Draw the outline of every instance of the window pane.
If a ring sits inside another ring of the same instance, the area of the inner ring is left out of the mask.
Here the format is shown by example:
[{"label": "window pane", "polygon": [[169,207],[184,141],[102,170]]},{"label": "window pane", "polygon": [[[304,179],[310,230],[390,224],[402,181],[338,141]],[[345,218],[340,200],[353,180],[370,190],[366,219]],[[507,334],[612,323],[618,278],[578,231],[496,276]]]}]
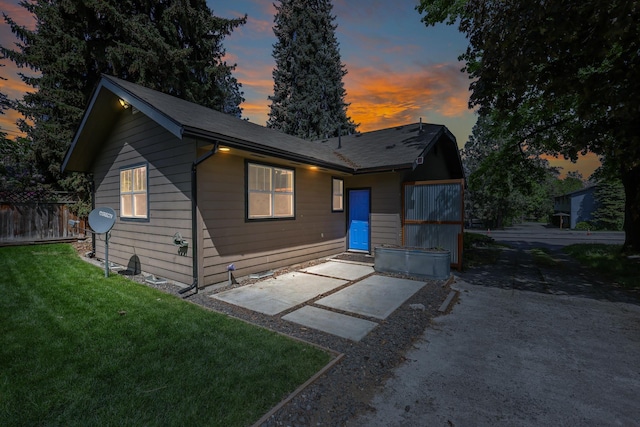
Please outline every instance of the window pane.
[{"label": "window pane", "polygon": [[275,194],[274,199],[274,216],[293,216],[293,194]]},{"label": "window pane", "polygon": [[120,191],[123,192],[128,192],[132,191],[133,186],[132,185],[132,170],[128,169],[130,170],[124,170],[120,172]]},{"label": "window pane", "polygon": [[333,210],[342,210],[343,208],[343,197],[340,195],[334,195],[333,198]]},{"label": "window pane", "polygon": [[146,167],[142,167],[134,169],[134,185],[133,190],[136,191],[145,191],[146,189],[146,185],[147,181],[146,176]]},{"label": "window pane", "polygon": [[134,207],[135,211],[134,216],[139,217],[147,217],[147,197],[146,193],[144,194],[138,194],[134,195]]},{"label": "window pane", "polygon": [[275,169],[274,171],[275,179],[274,177],[275,183],[274,188],[276,192],[293,192],[293,171],[279,169]]},{"label": "window pane", "polygon": [[271,191],[271,168],[253,164],[249,164],[249,190],[267,191]]},{"label": "window pane", "polygon": [[133,216],[133,196],[131,195],[121,195],[121,216],[125,217],[129,217]]},{"label": "window pane", "polygon": [[249,194],[249,203],[248,212],[250,218],[254,218],[271,217],[271,193],[258,193],[254,192]]}]

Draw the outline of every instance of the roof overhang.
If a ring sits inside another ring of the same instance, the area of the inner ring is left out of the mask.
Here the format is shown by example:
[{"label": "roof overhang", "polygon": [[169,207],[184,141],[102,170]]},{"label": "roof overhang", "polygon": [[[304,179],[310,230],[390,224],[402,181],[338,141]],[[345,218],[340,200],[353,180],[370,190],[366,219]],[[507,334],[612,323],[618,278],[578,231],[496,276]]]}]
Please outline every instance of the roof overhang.
[{"label": "roof overhang", "polygon": [[324,161],[311,157],[300,154],[263,145],[262,146],[246,141],[226,135],[212,132],[205,132],[199,129],[185,127],[183,133],[185,137],[189,136],[211,142],[212,143],[218,142],[233,149],[248,153],[258,154],[263,156],[285,160],[336,171],[344,173],[354,173],[353,169],[348,167]]},{"label": "roof overhang", "polygon": [[[66,154],[61,167],[62,172],[72,171],[81,172],[88,172],[99,150],[113,128],[120,115],[137,110],[151,118],[168,131],[177,137],[182,138],[183,129],[181,125],[105,77],[103,77],[94,91],[70,146]],[[125,103],[126,108],[121,104],[120,99]]]}]

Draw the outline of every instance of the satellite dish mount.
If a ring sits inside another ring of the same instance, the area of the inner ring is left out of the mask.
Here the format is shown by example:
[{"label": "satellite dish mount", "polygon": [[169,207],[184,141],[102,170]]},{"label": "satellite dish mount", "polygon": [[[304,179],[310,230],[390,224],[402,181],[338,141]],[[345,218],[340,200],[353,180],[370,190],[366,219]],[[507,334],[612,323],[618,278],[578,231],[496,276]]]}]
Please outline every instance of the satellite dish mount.
[{"label": "satellite dish mount", "polygon": [[98,234],[105,234],[105,277],[109,276],[108,244],[111,230],[115,224],[116,218],[116,213],[111,207],[99,207],[90,212],[88,219],[91,229]]}]

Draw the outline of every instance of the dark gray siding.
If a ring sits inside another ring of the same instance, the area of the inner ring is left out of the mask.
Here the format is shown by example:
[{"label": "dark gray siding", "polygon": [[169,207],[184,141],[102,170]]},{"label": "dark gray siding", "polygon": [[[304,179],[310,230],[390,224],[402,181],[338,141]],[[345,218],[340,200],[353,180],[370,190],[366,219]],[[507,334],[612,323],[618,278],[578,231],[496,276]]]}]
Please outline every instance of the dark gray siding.
[{"label": "dark gray siding", "polygon": [[[192,283],[192,262],[190,168],[195,155],[194,143],[180,140],[141,113],[132,114],[130,109],[124,111],[93,166],[96,195],[96,206],[110,206],[117,212],[118,218],[112,231],[109,248],[109,260],[126,267],[137,255],[142,271],[183,283]],[[133,221],[120,218],[119,179],[119,169],[143,163],[148,164],[148,189],[149,221]],[[190,243],[187,255],[180,255],[177,248],[173,243],[173,236],[177,232]],[[104,258],[104,236],[99,236],[96,245],[97,257]]]},{"label": "dark gray siding", "polygon": [[[203,261],[202,265],[205,284],[221,282],[227,279],[227,265],[234,264],[237,277],[290,265],[339,253],[345,250],[345,217],[343,212],[331,213],[331,174],[297,166],[295,170],[295,219],[270,221],[245,221],[245,158],[231,153],[219,152],[198,167],[198,197],[199,211],[203,219],[202,236]],[[295,167],[285,163],[284,167],[291,168]]]}]

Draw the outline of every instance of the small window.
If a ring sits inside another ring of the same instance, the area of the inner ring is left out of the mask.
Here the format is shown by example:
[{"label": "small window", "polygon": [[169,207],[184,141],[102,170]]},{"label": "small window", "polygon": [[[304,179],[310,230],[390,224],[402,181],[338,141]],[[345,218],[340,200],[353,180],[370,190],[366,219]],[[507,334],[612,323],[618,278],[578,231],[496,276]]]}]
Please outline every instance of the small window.
[{"label": "small window", "polygon": [[120,170],[120,218],[144,219],[148,219],[148,201],[147,178],[147,165],[145,165]]},{"label": "small window", "polygon": [[249,219],[290,218],[294,218],[294,172],[293,170],[258,164],[249,163],[247,177],[247,215]]},{"label": "small window", "polygon": [[334,178],[332,180],[332,212],[340,212],[344,210],[344,182],[342,179]]}]

